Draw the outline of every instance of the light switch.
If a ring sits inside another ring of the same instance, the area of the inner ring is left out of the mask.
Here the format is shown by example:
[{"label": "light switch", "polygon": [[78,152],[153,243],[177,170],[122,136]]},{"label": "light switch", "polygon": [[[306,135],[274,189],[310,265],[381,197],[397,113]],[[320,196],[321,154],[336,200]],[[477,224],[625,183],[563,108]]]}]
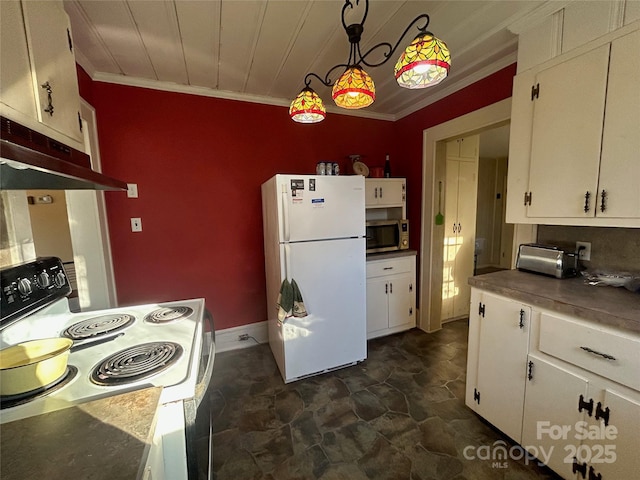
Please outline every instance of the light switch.
[{"label": "light switch", "polygon": [[140,232],[142,231],[142,227],[141,218],[131,218],[131,228],[132,232]]},{"label": "light switch", "polygon": [[127,185],[128,189],[127,190],[127,197],[132,198],[138,198],[138,189],[137,184],[129,183]]}]

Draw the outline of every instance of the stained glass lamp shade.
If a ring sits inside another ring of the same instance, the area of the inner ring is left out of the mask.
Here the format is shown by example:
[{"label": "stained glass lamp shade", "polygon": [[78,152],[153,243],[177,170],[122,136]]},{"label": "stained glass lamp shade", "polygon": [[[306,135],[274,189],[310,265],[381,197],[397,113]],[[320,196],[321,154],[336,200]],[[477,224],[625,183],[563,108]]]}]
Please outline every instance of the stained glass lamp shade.
[{"label": "stained glass lamp shade", "polygon": [[334,85],[332,91],[332,96],[336,104],[340,107],[348,109],[357,109],[366,107],[372,104],[375,99],[375,87],[372,79],[363,69],[358,66],[350,66],[342,75]]},{"label": "stained glass lamp shade", "polygon": [[317,95],[315,91],[309,87],[305,87],[291,103],[289,111],[290,117],[295,121],[299,123],[317,123],[322,121],[326,116],[326,111],[321,98]]},{"label": "stained glass lamp shade", "polygon": [[435,85],[442,81],[448,74],[451,63],[450,53],[446,44],[429,32],[425,32],[414,39],[401,55],[396,64],[394,71],[397,82],[400,86],[411,89],[423,88]]}]

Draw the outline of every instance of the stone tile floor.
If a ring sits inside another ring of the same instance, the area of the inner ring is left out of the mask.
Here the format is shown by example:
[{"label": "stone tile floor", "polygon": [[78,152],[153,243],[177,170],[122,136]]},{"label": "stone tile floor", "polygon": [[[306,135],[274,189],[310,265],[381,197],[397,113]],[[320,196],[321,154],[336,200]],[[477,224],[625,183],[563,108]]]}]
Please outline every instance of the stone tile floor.
[{"label": "stone tile floor", "polygon": [[509,459],[499,468],[490,461],[473,458],[478,446],[488,451],[505,442],[508,450],[514,445],[508,438],[487,424],[464,405],[467,335],[467,320],[447,323],[439,332],[427,334],[417,329],[369,341],[367,360],[357,365],[284,385],[269,348],[266,344],[216,355],[211,391],[214,412],[213,427],[213,459],[216,480],[263,480],[314,479],[333,480],[388,479],[392,480],[551,479],[559,478],[533,460]]}]

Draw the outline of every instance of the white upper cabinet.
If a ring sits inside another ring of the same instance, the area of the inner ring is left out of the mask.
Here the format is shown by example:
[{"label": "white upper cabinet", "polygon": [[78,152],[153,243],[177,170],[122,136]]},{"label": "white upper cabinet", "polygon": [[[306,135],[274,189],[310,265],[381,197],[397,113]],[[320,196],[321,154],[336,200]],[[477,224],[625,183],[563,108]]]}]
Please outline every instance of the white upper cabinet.
[{"label": "white upper cabinet", "polygon": [[78,143],[72,146],[82,148],[83,137],[80,119],[80,101],[74,52],[69,20],[61,2],[57,1],[16,1],[2,2],[2,95],[2,113],[19,122],[48,134],[51,132],[36,127],[38,123],[54,130],[53,136],[60,134]]},{"label": "white upper cabinet", "polygon": [[640,94],[637,88],[640,77],[640,31],[635,24],[565,56],[558,57],[539,67],[519,74],[514,80],[507,203],[507,221],[513,223],[640,227],[640,190],[636,187],[640,182]]},{"label": "white upper cabinet", "polygon": [[27,43],[25,36],[21,5],[19,0],[0,1],[0,19],[2,23],[0,31],[0,56],[2,63],[0,70],[0,102],[28,117],[37,118],[37,113],[33,87],[31,81],[31,71]]},{"label": "white upper cabinet", "polygon": [[475,135],[454,140],[446,143],[446,154],[447,158],[453,157],[460,159],[466,159],[472,161],[476,161],[479,154],[479,136]]},{"label": "white upper cabinet", "polygon": [[597,188],[601,141],[601,135],[605,101],[609,46],[605,45],[597,49],[540,72],[531,88],[534,105],[529,184],[531,199],[527,213],[528,217],[583,217],[585,205],[589,207],[588,214],[593,215],[593,199],[585,201],[585,195],[593,197]]},{"label": "white upper cabinet", "polygon": [[601,156],[596,216],[614,218],[640,218],[640,142],[640,91],[638,87],[640,80],[640,30],[613,41],[611,47],[610,62]]},{"label": "white upper cabinet", "polygon": [[403,178],[393,178],[373,179],[367,178],[365,182],[365,200],[366,208],[404,207],[406,203],[406,180]]}]

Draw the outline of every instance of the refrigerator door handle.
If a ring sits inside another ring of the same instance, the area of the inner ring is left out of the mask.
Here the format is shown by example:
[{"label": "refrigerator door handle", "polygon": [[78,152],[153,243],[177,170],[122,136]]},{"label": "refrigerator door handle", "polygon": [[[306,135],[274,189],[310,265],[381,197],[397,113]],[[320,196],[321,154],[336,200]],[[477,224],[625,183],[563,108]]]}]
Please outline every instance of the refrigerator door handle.
[{"label": "refrigerator door handle", "polygon": [[283,241],[290,241],[289,219],[288,198],[287,188],[286,184],[282,184],[282,193],[281,191],[282,199],[282,212],[283,234]]},{"label": "refrigerator door handle", "polygon": [[284,248],[284,270],[285,278],[289,280],[289,275],[290,255],[290,245],[285,243]]}]

